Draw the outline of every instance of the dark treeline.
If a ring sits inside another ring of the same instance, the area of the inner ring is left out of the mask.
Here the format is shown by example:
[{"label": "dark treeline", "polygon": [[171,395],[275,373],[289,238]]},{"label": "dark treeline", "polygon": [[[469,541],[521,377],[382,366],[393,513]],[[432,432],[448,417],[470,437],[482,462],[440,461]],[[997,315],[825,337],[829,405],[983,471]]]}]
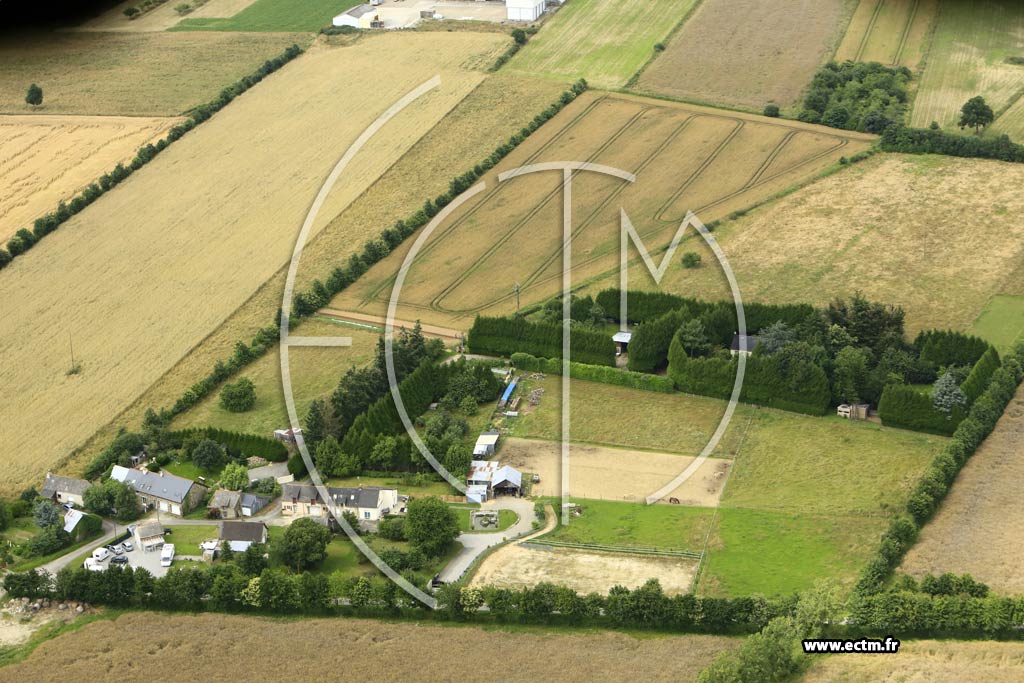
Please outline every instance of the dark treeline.
[{"label": "dark treeline", "polygon": [[[506,317],[490,317],[478,316],[468,334],[467,343],[470,351],[476,353],[509,356],[514,353],[523,353],[546,358],[562,358],[563,328],[561,324],[546,322],[531,322],[520,316]],[[582,326],[573,326],[570,338],[570,353],[572,359],[585,364],[615,366],[615,347],[609,334]]]}]

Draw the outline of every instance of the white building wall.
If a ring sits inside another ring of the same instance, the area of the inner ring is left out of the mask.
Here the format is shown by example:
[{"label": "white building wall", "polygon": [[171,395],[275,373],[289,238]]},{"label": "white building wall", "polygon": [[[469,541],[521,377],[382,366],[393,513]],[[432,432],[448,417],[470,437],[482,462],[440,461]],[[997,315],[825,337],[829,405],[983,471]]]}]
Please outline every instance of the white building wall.
[{"label": "white building wall", "polygon": [[546,0],[506,0],[507,19],[513,21],[533,21],[539,18],[546,8]]}]

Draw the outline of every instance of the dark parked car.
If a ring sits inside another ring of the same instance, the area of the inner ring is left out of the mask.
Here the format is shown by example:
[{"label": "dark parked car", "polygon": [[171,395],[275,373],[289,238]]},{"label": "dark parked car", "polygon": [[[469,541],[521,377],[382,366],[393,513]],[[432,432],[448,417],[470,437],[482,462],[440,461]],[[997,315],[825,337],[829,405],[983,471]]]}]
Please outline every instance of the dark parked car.
[{"label": "dark parked car", "polygon": [[119,555],[112,558],[111,560],[111,564],[126,565],[129,561],[127,557],[123,555]]}]

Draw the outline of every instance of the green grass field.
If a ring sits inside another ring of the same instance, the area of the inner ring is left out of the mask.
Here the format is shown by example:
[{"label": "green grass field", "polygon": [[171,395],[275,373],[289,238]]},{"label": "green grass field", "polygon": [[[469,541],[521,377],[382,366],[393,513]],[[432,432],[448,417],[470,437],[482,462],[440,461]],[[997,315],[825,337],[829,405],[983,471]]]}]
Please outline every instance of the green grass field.
[{"label": "green grass field", "polygon": [[190,31],[194,30],[213,31],[252,32],[280,32],[285,31],[312,32],[330,24],[333,17],[360,3],[359,0],[258,0],[230,18],[186,18],[169,30],[178,31]]},{"label": "green grass field", "polygon": [[206,525],[169,525],[165,527],[172,532],[164,537],[166,543],[175,544],[175,555],[202,555],[202,551],[198,545],[202,542],[218,538],[219,533],[218,526],[214,524]]},{"label": "green grass field", "polygon": [[224,467],[208,471],[200,469],[189,460],[184,460],[180,462],[170,462],[164,469],[171,474],[196,481],[201,477],[205,478],[207,483],[211,485],[218,480],[220,475]]},{"label": "green grass field", "polygon": [[[581,380],[571,380],[571,441],[693,455],[701,450],[713,433],[725,411],[725,401],[683,394],[668,394],[651,392]],[[510,436],[559,441],[561,437],[561,377],[548,377],[542,380],[524,380],[522,394],[527,397],[532,389],[543,388],[544,392],[537,408],[529,409],[524,398],[520,418],[504,420],[505,425],[511,428]],[[739,406],[731,425],[715,453],[716,457],[729,457],[733,455],[739,434],[737,427],[743,423],[750,410],[749,406]]]},{"label": "green grass field", "polygon": [[[958,0],[944,0],[940,5],[937,24],[912,110],[912,125],[925,128],[934,120],[945,128],[955,130],[961,106],[974,95],[983,95],[998,116],[1024,87],[1024,67],[1005,63],[1005,58],[1024,56],[1024,4],[1011,0],[984,0],[973,2]],[[996,121],[994,131],[1008,134],[1019,141],[1024,139],[1024,117],[1012,114],[1005,122]]]},{"label": "green grass field", "polygon": [[757,412],[722,497],[722,506],[807,514],[848,515],[888,515],[900,507],[925,469],[947,440],[943,437],[884,427],[870,422],[854,422],[836,417],[813,418],[764,409]]},{"label": "green grass field", "polygon": [[994,345],[1001,352],[1009,351],[1024,333],[1024,296],[1002,295],[996,295],[986,306],[970,328],[969,332],[985,339]]},{"label": "green grass field", "polygon": [[756,510],[722,508],[719,512],[698,585],[698,592],[707,595],[745,596],[750,595],[783,595],[810,588],[816,580],[834,578],[846,587],[853,582],[864,563],[877,546],[877,538],[887,523],[883,518],[834,517],[780,513]]},{"label": "green grass field", "polygon": [[622,86],[654,55],[654,45],[663,41],[694,4],[696,0],[650,0],[646,2],[635,2],[631,0],[574,0],[557,13],[510,63],[507,68],[533,75],[538,73],[561,79],[585,77],[592,85],[609,88]]},{"label": "green grass field", "polygon": [[[346,370],[353,366],[360,367],[372,361],[379,333],[344,324],[315,319],[302,324],[296,333],[305,336],[348,336],[352,338],[352,346],[347,348],[322,348],[306,347],[289,349],[293,393],[300,419],[304,418],[312,399],[329,397]],[[269,436],[274,430],[288,426],[288,419],[281,381],[279,352],[276,347],[247,367],[237,377],[248,377],[255,384],[257,399],[254,408],[243,413],[232,413],[219,406],[219,390],[174,420],[173,429],[210,426],[233,431]]]},{"label": "green grass field", "polygon": [[658,548],[663,549],[701,551],[714,511],[710,508],[698,508],[664,505],[649,506],[641,504],[583,499],[573,499],[582,509],[582,515],[573,518],[568,526],[560,526],[542,538],[560,541],[617,546]]}]

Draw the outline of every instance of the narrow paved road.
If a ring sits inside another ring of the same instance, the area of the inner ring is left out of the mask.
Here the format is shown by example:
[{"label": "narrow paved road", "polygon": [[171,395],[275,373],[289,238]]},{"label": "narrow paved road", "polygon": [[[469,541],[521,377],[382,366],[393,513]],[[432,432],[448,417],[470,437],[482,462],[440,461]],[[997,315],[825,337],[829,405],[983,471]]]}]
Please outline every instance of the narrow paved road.
[{"label": "narrow paved road", "polygon": [[105,544],[115,537],[115,531],[122,534],[126,525],[115,525],[111,522],[103,520],[102,525],[103,535],[84,546],[71,551],[52,561],[39,567],[40,571],[45,571],[55,576],[58,572],[69,564],[74,558],[83,554],[88,547],[97,547]]},{"label": "narrow paved road", "polygon": [[534,511],[534,503],[528,499],[505,497],[499,497],[483,505],[481,509],[507,509],[515,511],[519,516],[519,520],[512,526],[502,531],[491,533],[462,533],[456,540],[464,547],[442,570],[438,575],[441,582],[450,583],[458,580],[485,550],[509,540],[528,534],[533,531]]}]

